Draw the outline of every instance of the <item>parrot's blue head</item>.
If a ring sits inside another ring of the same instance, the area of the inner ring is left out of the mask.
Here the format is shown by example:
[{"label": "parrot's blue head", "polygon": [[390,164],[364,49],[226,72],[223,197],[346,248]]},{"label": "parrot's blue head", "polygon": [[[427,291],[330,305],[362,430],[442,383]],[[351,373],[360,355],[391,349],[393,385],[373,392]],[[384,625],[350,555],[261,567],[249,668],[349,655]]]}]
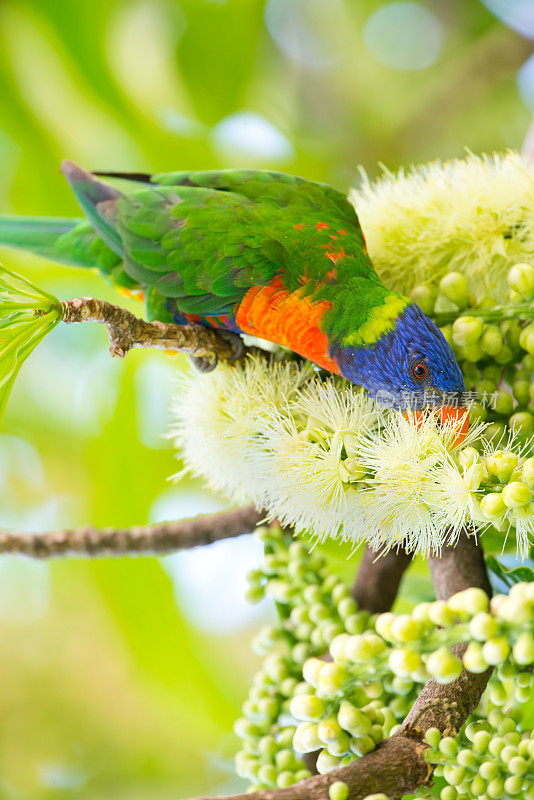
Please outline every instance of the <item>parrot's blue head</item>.
[{"label": "parrot's blue head", "polygon": [[399,315],[393,329],[383,335],[373,345],[350,347],[336,345],[331,353],[339,365],[341,374],[353,383],[364,386],[372,396],[385,406],[418,409],[428,406],[463,406],[465,389],[463,377],[450,346],[437,326],[414,303],[409,303]]}]

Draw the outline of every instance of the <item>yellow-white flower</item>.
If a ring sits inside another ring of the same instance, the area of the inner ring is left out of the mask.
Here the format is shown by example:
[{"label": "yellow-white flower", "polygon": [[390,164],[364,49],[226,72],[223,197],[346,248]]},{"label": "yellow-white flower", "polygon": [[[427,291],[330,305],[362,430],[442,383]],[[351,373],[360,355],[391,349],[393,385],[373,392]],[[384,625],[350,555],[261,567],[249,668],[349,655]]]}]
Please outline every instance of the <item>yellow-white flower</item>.
[{"label": "yellow-white flower", "polygon": [[[367,492],[365,509],[369,526],[368,532],[369,542],[374,549],[388,548],[401,545],[408,551],[421,552],[425,555],[438,553],[443,544],[454,543],[466,522],[471,521],[477,504],[471,487],[453,456],[455,433],[453,427],[445,431],[439,429],[434,416],[425,417],[416,425],[399,412],[384,414],[382,425],[363,440],[360,451],[362,459],[374,476],[371,487]],[[466,446],[481,432],[478,425],[469,436]]]},{"label": "yellow-white flower", "polygon": [[507,273],[516,262],[532,262],[534,257],[534,164],[514,151],[501,155],[476,157],[471,154],[464,159],[443,163],[437,162],[394,174],[388,171],[372,185],[364,174],[362,185],[351,193],[365,235],[370,255],[384,284],[391,289],[407,294],[417,284],[427,280],[437,285],[442,276],[450,270],[462,272],[468,277],[470,290],[480,298],[487,295],[497,300],[508,295]]}]

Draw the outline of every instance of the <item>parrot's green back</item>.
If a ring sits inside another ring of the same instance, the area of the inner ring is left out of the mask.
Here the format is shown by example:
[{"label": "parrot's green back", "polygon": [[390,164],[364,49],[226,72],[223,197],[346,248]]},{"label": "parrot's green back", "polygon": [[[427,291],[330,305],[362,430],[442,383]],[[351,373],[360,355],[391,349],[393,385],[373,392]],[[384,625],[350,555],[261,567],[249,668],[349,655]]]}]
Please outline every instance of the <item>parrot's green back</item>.
[{"label": "parrot's green back", "polygon": [[[355,210],[343,194],[323,184],[271,171],[237,170],[162,173],[154,175],[88,172],[69,161],[62,167],[86,219],[62,220],[0,218],[0,242],[21,247],[64,262],[96,268],[120,287],[146,296],[148,318],[181,323],[192,321],[237,333],[247,333],[285,346],[326,369],[366,388],[373,396],[384,390],[397,406],[403,393],[410,392],[423,404],[428,390],[436,390],[439,396],[458,395],[463,389],[463,379],[450,347],[439,330],[410,300],[382,286],[370,261]],[[108,181],[120,181],[117,188]]]}]

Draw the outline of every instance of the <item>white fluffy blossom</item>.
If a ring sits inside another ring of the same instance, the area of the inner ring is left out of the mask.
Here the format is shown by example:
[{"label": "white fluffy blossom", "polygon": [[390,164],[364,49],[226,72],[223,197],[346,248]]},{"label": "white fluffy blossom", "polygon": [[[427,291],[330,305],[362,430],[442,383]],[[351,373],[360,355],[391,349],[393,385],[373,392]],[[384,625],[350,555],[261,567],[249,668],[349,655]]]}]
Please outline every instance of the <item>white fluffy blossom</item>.
[{"label": "white fluffy blossom", "polygon": [[[310,365],[251,357],[240,367],[223,366],[208,375],[194,374],[184,380],[174,407],[177,419],[176,438],[187,468],[233,501],[253,503],[273,518],[322,540],[331,537],[358,543],[366,542],[380,553],[396,546],[427,555],[438,553],[443,544],[454,543],[463,527],[482,532],[490,523],[481,513],[480,498],[493,489],[490,476],[484,470],[484,459],[491,451],[480,454],[470,446],[479,439],[484,425],[474,425],[460,449],[455,445],[456,427],[440,427],[431,413],[415,422],[394,411],[380,411],[364,392],[341,378],[318,379]],[[534,514],[529,507],[507,513],[502,521],[517,527],[518,539],[528,543],[533,536]]]},{"label": "white fluffy blossom", "polygon": [[508,295],[507,272],[517,262],[532,262],[534,258],[534,164],[515,152],[490,156],[469,156],[464,159],[433,163],[394,174],[386,170],[381,178],[371,184],[365,175],[361,186],[352,192],[351,197],[360,219],[370,254],[381,280],[391,289],[407,294],[417,284],[427,280],[437,284],[444,274],[451,270],[462,272],[468,278],[470,289],[479,298],[488,295],[497,300]]}]

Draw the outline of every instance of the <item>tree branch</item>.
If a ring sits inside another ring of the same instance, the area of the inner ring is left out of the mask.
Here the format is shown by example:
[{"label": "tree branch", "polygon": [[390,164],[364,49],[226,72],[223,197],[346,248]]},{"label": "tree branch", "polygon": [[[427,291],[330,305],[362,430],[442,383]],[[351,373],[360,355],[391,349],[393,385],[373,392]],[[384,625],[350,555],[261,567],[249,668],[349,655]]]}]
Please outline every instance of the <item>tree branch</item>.
[{"label": "tree branch", "polygon": [[408,554],[402,549],[396,551],[392,550],[381,556],[367,547],[360,563],[352,594],[360,609],[366,610],[372,613],[382,613],[390,610],[396,598],[401,580],[405,571],[412,561],[412,556]]},{"label": "tree branch", "polygon": [[[332,771],[325,775],[315,775],[288,788],[261,791],[232,796],[231,800],[326,800],[330,783],[343,780],[349,788],[349,800],[362,800],[369,794],[382,792],[394,800],[399,800],[406,794],[413,793],[418,786],[431,783],[433,769],[422,756],[427,746],[424,740],[424,732],[431,727],[438,727],[441,731],[454,736],[478,704],[490,675],[490,669],[481,675],[464,672],[457,680],[445,686],[430,680],[423,689],[398,732],[378,745],[374,751],[344,767]],[[491,593],[483,557],[474,537],[463,534],[455,547],[445,547],[441,558],[430,558],[430,567],[438,599],[445,599],[456,592],[474,586]],[[393,571],[400,581],[402,571],[398,563]],[[219,796],[210,800],[224,800]],[[369,562],[370,556],[366,553],[365,559]]]},{"label": "tree branch", "polygon": [[182,520],[121,529],[111,528],[98,529],[88,526],[82,528],[44,533],[18,533],[0,532],[0,554],[22,555],[42,559],[66,556],[80,556],[84,557],[151,554],[167,553],[209,544],[224,539],[236,537],[253,531],[263,517],[253,506],[241,508]]},{"label": "tree branch", "polygon": [[106,324],[110,343],[110,351],[114,357],[124,357],[131,348],[156,348],[170,350],[180,350],[197,359],[208,359],[211,367],[215,366],[218,359],[234,361],[244,355],[247,349],[238,335],[228,331],[221,331],[194,323],[182,324],[166,323],[158,321],[148,322],[137,317],[128,310],[100,299],[83,297],[60,302],[65,323],[75,323],[91,321]]}]

